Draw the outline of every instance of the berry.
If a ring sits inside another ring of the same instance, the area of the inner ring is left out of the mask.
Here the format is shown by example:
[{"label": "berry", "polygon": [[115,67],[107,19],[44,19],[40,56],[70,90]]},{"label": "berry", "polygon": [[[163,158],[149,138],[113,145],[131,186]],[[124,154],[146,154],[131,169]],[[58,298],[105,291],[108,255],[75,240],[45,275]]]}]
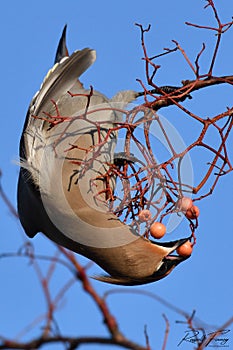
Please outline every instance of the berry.
[{"label": "berry", "polygon": [[187,257],[191,255],[192,253],[193,247],[190,241],[185,242],[183,245],[182,245],[176,249],[177,254],[183,257]]},{"label": "berry", "polygon": [[187,218],[191,219],[195,219],[199,216],[200,212],[199,208],[198,207],[193,205],[192,207],[187,210],[185,215],[186,215]]},{"label": "berry", "polygon": [[150,210],[145,209],[141,211],[140,211],[138,215],[138,217],[141,222],[145,222],[149,220],[151,220],[151,214]]},{"label": "berry", "polygon": [[151,236],[157,239],[159,239],[163,237],[165,235],[166,231],[166,226],[163,224],[159,222],[155,222],[151,225],[150,230],[150,232]]},{"label": "berry", "polygon": [[178,200],[177,205],[178,210],[183,212],[186,213],[186,211],[192,207],[193,206],[193,202],[191,198],[187,197],[183,197]]}]

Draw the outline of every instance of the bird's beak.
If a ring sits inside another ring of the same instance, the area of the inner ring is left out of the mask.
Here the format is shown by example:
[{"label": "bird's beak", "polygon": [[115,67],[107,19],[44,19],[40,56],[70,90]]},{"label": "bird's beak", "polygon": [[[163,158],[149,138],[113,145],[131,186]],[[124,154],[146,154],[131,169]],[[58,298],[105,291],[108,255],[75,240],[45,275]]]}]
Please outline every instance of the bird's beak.
[{"label": "bird's beak", "polygon": [[155,241],[150,240],[151,243],[157,245],[155,246],[160,246],[166,249],[167,249],[168,253],[163,259],[163,261],[180,261],[180,262],[185,260],[190,256],[186,257],[183,257],[179,255],[176,253],[175,252],[176,249],[188,241],[191,240],[191,236],[186,238],[185,238],[174,241],[164,242],[157,242],[159,241],[153,242]]}]

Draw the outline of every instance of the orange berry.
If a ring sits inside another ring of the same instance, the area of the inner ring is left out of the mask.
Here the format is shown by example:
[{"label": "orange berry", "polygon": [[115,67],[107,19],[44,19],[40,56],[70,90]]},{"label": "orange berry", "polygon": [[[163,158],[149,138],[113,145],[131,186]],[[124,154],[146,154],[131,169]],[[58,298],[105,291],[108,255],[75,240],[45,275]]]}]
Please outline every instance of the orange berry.
[{"label": "orange berry", "polygon": [[159,239],[163,237],[165,235],[166,231],[166,226],[163,224],[159,222],[155,222],[151,225],[150,230],[150,232],[151,236],[157,239]]},{"label": "orange berry", "polygon": [[151,220],[152,215],[151,214],[150,210],[145,209],[141,211],[140,211],[138,215],[139,220],[143,222],[145,222],[149,220]]},{"label": "orange berry", "polygon": [[193,202],[191,198],[187,197],[183,197],[179,199],[177,203],[177,207],[180,211],[185,212],[193,206]]},{"label": "orange berry", "polygon": [[199,216],[200,212],[199,208],[198,207],[193,205],[192,207],[187,210],[185,215],[186,215],[187,218],[191,219],[195,219]]},{"label": "orange berry", "polygon": [[192,253],[193,248],[191,243],[192,242],[188,241],[186,242],[182,245],[176,249],[177,254],[183,257],[187,257],[191,255]]}]

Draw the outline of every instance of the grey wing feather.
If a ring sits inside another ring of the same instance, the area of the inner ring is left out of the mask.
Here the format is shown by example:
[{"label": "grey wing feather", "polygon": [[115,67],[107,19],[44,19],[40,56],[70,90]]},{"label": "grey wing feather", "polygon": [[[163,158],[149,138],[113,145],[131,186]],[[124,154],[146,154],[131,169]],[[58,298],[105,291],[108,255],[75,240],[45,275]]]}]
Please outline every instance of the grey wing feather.
[{"label": "grey wing feather", "polygon": [[76,83],[78,78],[93,64],[96,58],[96,54],[95,51],[87,48],[83,49],[83,50],[74,52],[70,57],[66,58],[66,57],[59,63],[54,66],[48,73],[40,89],[33,102],[30,112],[37,116],[44,110],[46,111],[48,104],[50,104],[52,99],[56,101],[61,95],[65,93]]},{"label": "grey wing feather", "polygon": [[73,85],[77,84],[79,78],[94,62],[96,58],[96,54],[94,50],[86,48],[82,50],[74,52],[70,57],[66,57],[59,63],[55,64],[51,70],[49,71],[42,84],[40,89],[33,98],[29,107],[20,143],[20,157],[27,160],[34,147],[34,136],[37,131],[43,129],[43,127],[46,123],[42,120],[31,116],[44,117],[43,112],[48,112],[51,107],[51,100],[57,101],[63,95],[67,93],[67,91],[71,89]]}]

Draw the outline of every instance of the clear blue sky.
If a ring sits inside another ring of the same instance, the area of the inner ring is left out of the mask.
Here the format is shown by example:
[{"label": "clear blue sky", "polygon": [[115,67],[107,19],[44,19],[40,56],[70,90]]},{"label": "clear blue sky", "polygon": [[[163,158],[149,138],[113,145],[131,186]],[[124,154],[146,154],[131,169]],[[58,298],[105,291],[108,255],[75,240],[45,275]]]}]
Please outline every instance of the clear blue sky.
[{"label": "clear blue sky", "polygon": [[[172,47],[171,40],[175,39],[179,41],[193,60],[204,40],[208,44],[205,55],[201,62],[205,68],[213,45],[213,33],[186,28],[184,21],[214,24],[213,15],[210,9],[204,11],[205,0],[187,1],[129,1],[119,0],[114,2],[106,1],[44,1],[36,2],[27,0],[0,2],[1,52],[0,64],[1,92],[0,167],[3,173],[2,184],[12,202],[16,205],[16,188],[18,168],[12,161],[17,159],[19,139],[28,105],[32,97],[39,87],[46,73],[53,63],[56,47],[64,24],[68,23],[68,45],[71,51],[88,46],[97,50],[97,61],[85,75],[82,80],[86,86],[92,85],[110,97],[122,89],[140,90],[136,78],[144,79],[144,66],[141,60],[140,34],[135,22],[145,25],[152,24],[152,31],[146,36],[151,55],[161,52],[164,47]],[[179,266],[168,278],[153,284],[131,289],[151,291],[190,313],[195,309],[198,318],[210,325],[221,326],[232,314],[232,298],[233,292],[232,267],[233,224],[232,220],[233,174],[222,178],[214,194],[200,203],[201,214],[200,225],[197,234],[198,241],[191,259]],[[14,337],[27,325],[34,316],[45,310],[45,302],[39,285],[28,262],[22,259],[1,259],[0,264],[1,287],[0,292],[0,335]],[[109,303],[112,311],[118,319],[122,331],[130,338],[144,344],[144,326],[146,323],[152,348],[160,350],[165,327],[162,312],[170,319],[171,328],[167,350],[176,349],[178,343],[184,335],[186,326],[174,323],[181,317],[169,309],[148,297],[128,293],[110,296]],[[77,285],[68,294],[57,315],[62,332],[69,335],[104,335],[105,331],[99,314],[88,297],[84,297]],[[195,112],[207,116],[215,115],[227,106],[232,107],[232,90],[211,88],[202,97],[200,93],[193,93],[193,100],[189,102]],[[24,232],[0,199],[0,252],[14,252],[22,245]],[[174,54],[172,59],[163,59],[164,68],[159,72],[157,83],[179,85],[182,79],[192,79],[193,75],[179,54]],[[233,30],[224,35],[214,74],[233,74],[232,48]],[[233,14],[233,4],[231,0],[216,1],[222,21],[229,22]],[[37,253],[48,253],[53,246],[40,234],[34,240]],[[54,289],[67,278],[67,270],[61,269],[53,282]],[[109,290],[111,286],[93,282],[100,293]],[[171,116],[174,123],[174,109],[161,111],[165,118]],[[186,142],[192,131],[185,129],[180,131]],[[229,334],[230,348],[233,348],[233,326]],[[193,349],[192,345],[187,343],[179,349]],[[97,273],[99,268],[95,265],[90,273]],[[46,349],[59,349],[59,347],[50,345]],[[99,349],[96,345],[87,349]],[[233,152],[231,147],[231,158],[233,161]],[[186,234],[181,232],[182,238]]]}]

